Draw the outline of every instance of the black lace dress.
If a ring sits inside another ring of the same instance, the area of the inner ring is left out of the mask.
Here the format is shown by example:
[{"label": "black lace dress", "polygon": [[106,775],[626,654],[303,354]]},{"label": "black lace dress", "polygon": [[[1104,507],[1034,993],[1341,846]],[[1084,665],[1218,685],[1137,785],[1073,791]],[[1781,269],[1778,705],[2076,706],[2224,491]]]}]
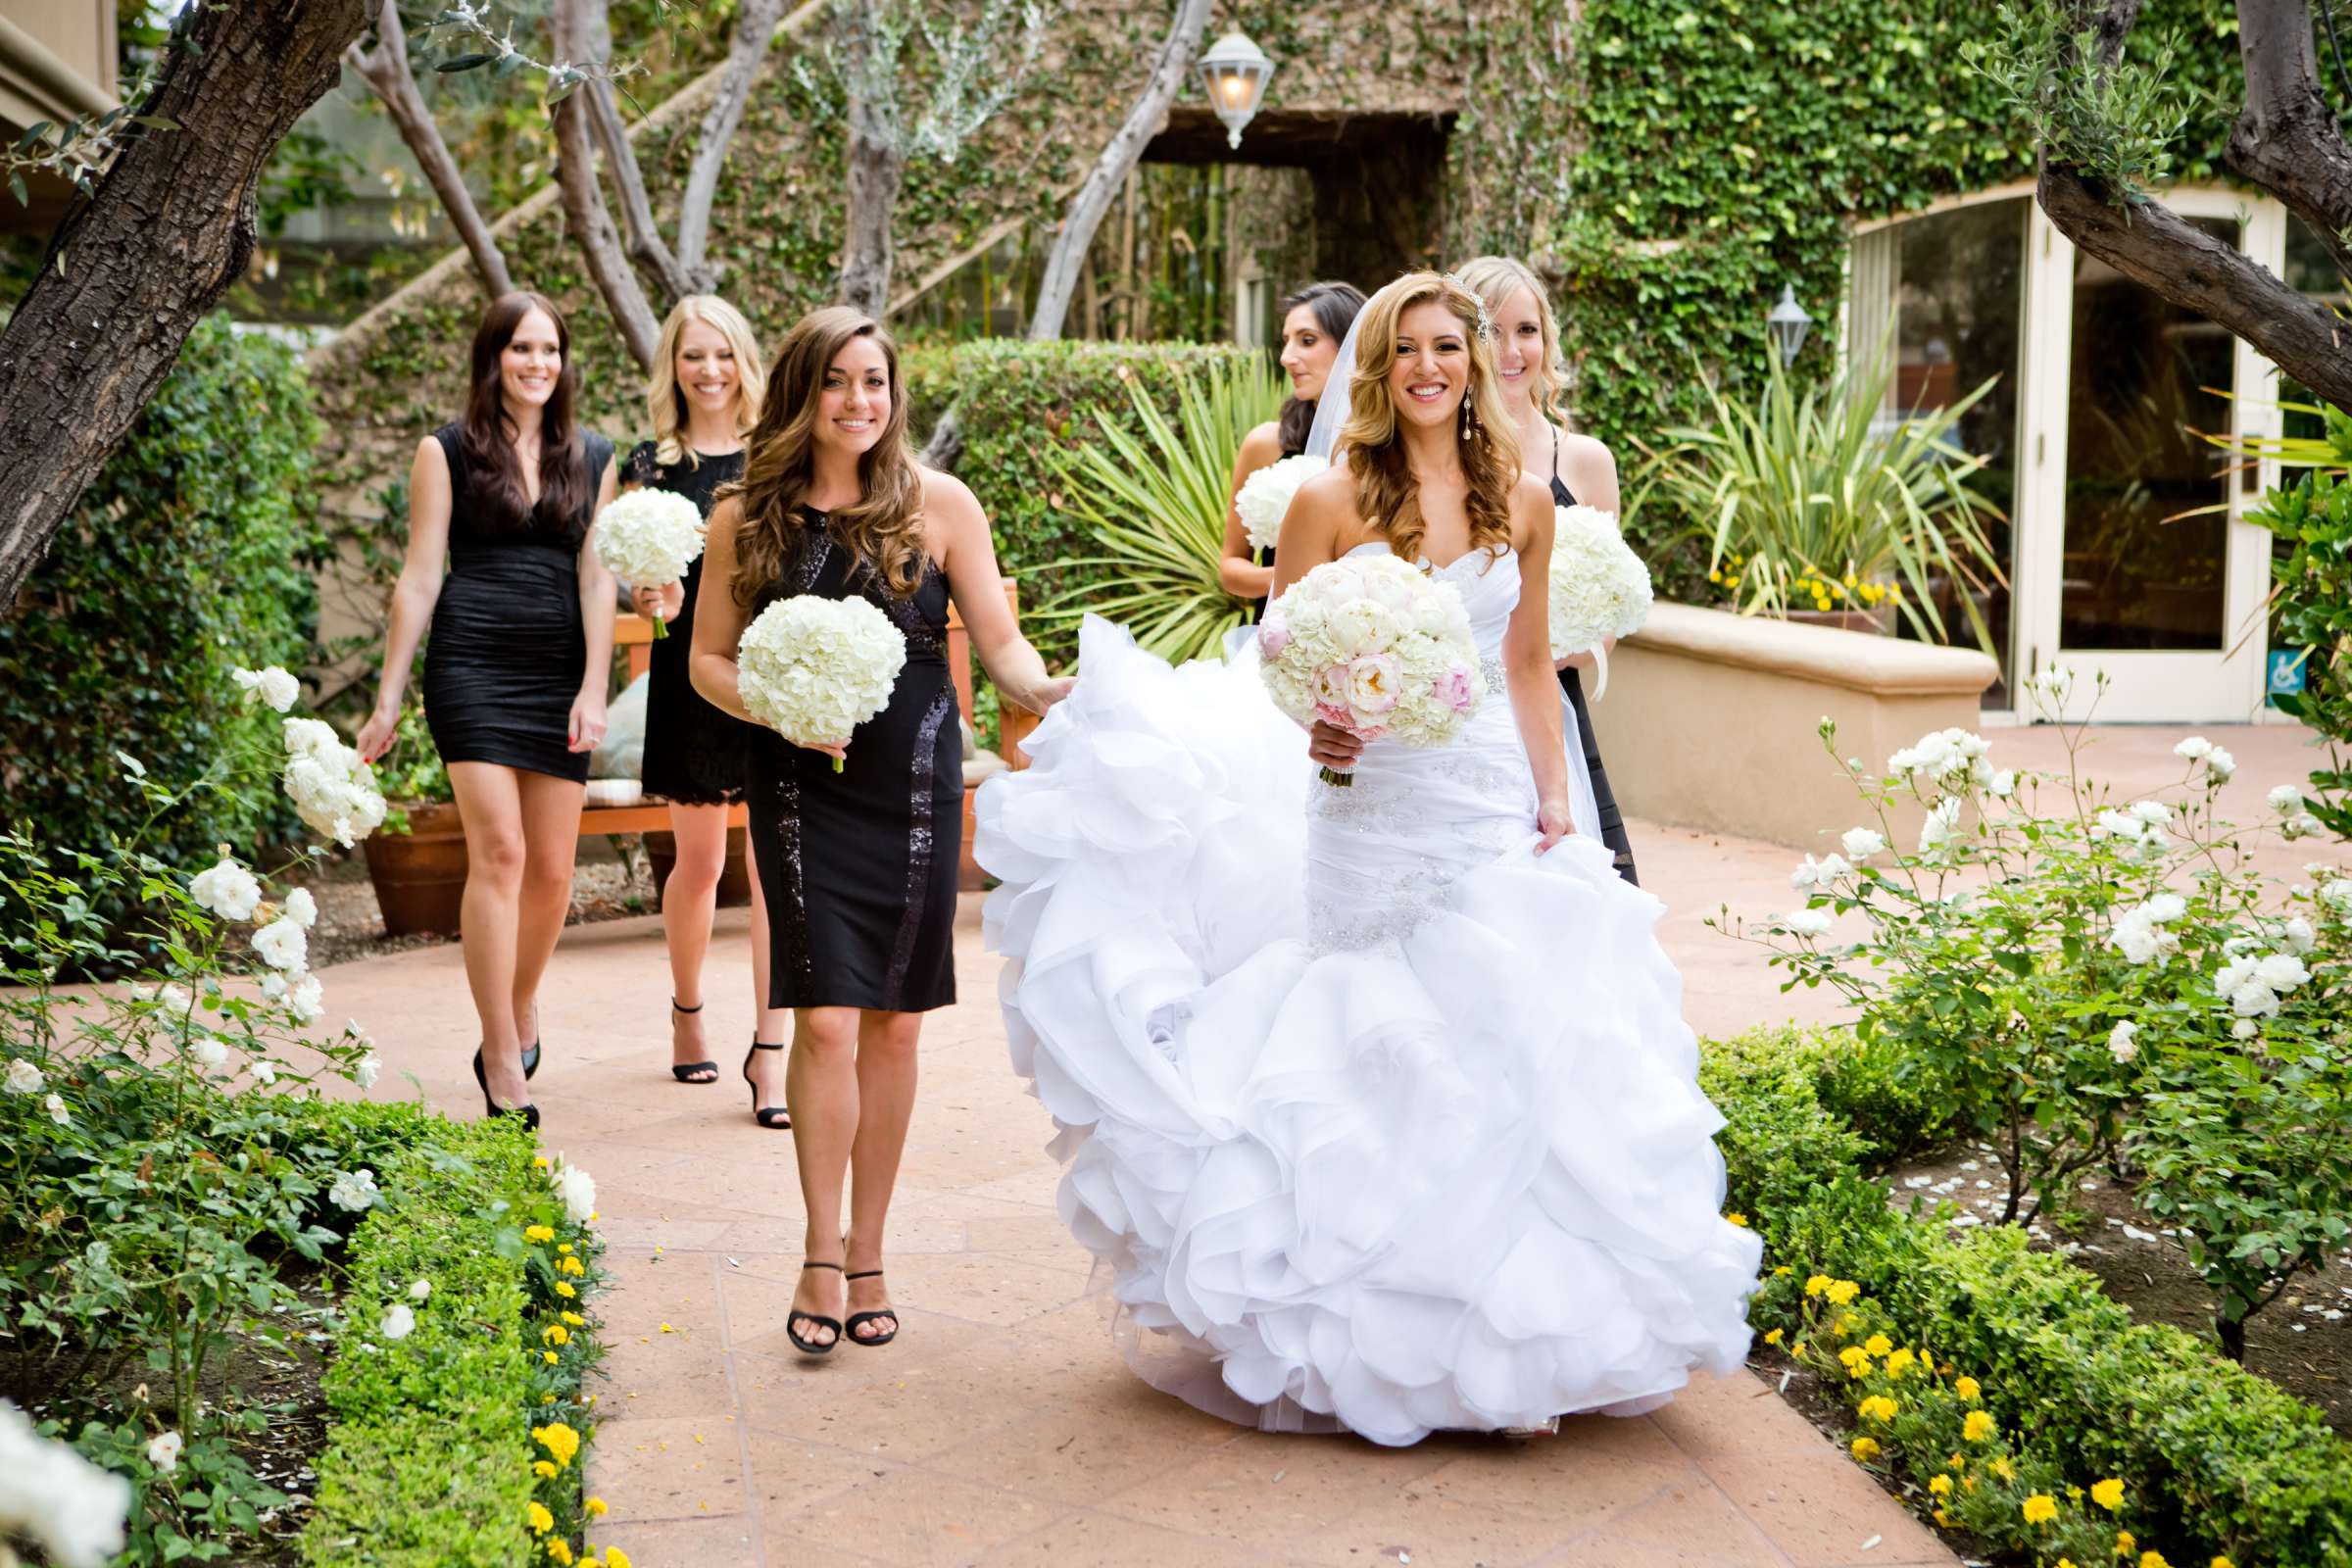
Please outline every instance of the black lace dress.
[{"label": "black lace dress", "polygon": [[613,448],[604,437],[584,430],[578,437],[587,478],[587,501],[564,528],[494,529],[484,523],[457,424],[435,430],[450,470],[449,568],[435,606],[427,638],[422,689],[428,727],[444,762],[482,761],[585,783],[590,756],[568,750],[569,711],[582,687],[587,658],[576,562]]},{"label": "black lace dress", "polygon": [[[1571,665],[1558,671],[1560,682],[1576,717],[1584,755],[1599,814],[1602,840],[1612,854],[1618,874],[1629,883],[1639,885],[1630,838],[1608,781],[1582,688],[1579,669]],[[1555,429],[1551,492],[1556,506],[1567,507],[1577,505],[1573,494],[1557,474],[1557,433]]]},{"label": "black lace dress", "polygon": [[[698,557],[682,579],[683,603],[665,637],[652,642],[641,780],[647,792],[682,805],[726,805],[742,801],[745,750],[756,728],[710,705],[694,690],[688,673],[703,561]],[[693,500],[707,520],[717,488],[742,476],[745,454],[703,455],[695,465],[658,463],[655,443],[645,442],[631,450],[620,478],[623,484],[673,492]]]},{"label": "black lace dress", "polygon": [[764,726],[756,727],[748,746],[745,777],[752,841],[769,919],[771,948],[769,1006],[835,1006],[923,1012],[955,1002],[953,939],[963,791],[956,701],[945,655],[950,595],[945,575],[930,561],[912,597],[900,597],[828,533],[823,514],[803,510],[807,532],[796,561],[758,598],[753,614],[776,600],[806,594],[837,599],[861,596],[881,609],[906,637],[906,659],[886,708],[853,732],[842,772],[827,754],[795,746]]}]

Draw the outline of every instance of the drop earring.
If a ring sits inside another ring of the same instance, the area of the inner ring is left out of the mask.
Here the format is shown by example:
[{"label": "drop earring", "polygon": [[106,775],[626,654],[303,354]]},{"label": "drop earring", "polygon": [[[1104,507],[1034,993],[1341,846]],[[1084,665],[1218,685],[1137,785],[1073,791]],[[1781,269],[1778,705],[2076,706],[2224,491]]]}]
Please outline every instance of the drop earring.
[{"label": "drop earring", "polygon": [[1466,388],[1460,406],[1460,440],[1466,443],[1471,439],[1474,422],[1471,392]]}]

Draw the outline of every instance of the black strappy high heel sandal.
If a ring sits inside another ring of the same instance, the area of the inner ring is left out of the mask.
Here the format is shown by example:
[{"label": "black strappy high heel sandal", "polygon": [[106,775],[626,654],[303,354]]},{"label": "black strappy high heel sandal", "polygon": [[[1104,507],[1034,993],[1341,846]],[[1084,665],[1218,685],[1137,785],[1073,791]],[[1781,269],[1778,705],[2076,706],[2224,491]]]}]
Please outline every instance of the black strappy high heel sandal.
[{"label": "black strappy high heel sandal", "polygon": [[[874,1348],[889,1344],[899,1331],[899,1321],[894,1308],[887,1307],[851,1314],[846,1321],[844,1335],[851,1343],[869,1348]],[[860,1325],[886,1319],[890,1322],[889,1331],[868,1337],[860,1337],[858,1332]],[[845,1281],[883,1277],[883,1269],[845,1274]]]},{"label": "black strappy high heel sandal", "polygon": [[[681,1083],[702,1085],[716,1082],[717,1068],[715,1061],[707,1059],[688,1063],[672,1063],[670,1069],[674,1078]],[[700,1013],[705,1004],[688,1008],[676,1004],[673,997],[670,1006],[677,1012],[683,1014]],[[709,1077],[699,1077],[690,1075],[707,1072]]]},{"label": "black strappy high heel sandal", "polygon": [[518,1118],[535,1130],[540,1126],[539,1110],[534,1102],[512,1107],[498,1105],[488,1091],[481,1048],[477,1047],[472,1058],[472,1071],[485,1099],[486,1114],[490,1116],[507,1116]]},{"label": "black strappy high heel sandal", "polygon": [[783,1051],[783,1043],[761,1043],[755,1039],[743,1064],[743,1077],[751,1088],[754,1118],[758,1125],[766,1130],[790,1130],[792,1125],[787,1107],[778,1105],[762,1105],[760,1102],[760,1087],[751,1075],[752,1054],[761,1051]]},{"label": "black strappy high heel sandal", "polygon": [[[796,1349],[810,1356],[819,1356],[831,1353],[841,1342],[844,1327],[837,1319],[796,1309],[789,1313],[786,1328],[787,1337]],[[834,1337],[830,1342],[818,1343],[803,1338],[799,1326],[805,1324],[833,1331]],[[844,1264],[825,1262],[810,1261],[803,1263],[803,1270],[819,1269],[843,1270]]]}]

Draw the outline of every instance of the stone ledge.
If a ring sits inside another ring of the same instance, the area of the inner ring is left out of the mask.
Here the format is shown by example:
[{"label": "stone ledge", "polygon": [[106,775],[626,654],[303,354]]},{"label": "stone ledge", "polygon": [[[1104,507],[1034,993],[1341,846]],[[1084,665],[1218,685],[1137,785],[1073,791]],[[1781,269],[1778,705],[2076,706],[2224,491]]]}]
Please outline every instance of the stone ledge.
[{"label": "stone ledge", "polygon": [[1962,694],[1974,700],[1998,677],[1994,660],[1977,650],[1946,647],[1672,603],[1659,603],[1653,607],[1647,623],[1626,643],[1644,651],[1814,681],[1875,696],[1911,697]]}]

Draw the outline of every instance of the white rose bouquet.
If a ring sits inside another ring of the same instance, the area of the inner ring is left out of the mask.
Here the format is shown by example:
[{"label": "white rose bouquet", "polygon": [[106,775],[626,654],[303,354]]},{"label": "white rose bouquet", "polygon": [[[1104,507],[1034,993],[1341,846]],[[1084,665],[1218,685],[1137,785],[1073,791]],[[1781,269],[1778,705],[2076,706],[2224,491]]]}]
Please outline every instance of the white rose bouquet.
[{"label": "white rose bouquet", "polygon": [[373,772],[326,722],[311,718],[291,717],[282,720],[283,740],[288,755],[282,783],[305,824],[349,848],[382,824],[387,805],[375,784]]},{"label": "white rose bouquet", "polygon": [[[878,608],[861,598],[836,600],[802,594],[767,606],[747,627],[738,650],[738,691],[747,711],[797,745],[816,747],[845,745],[856,727],[885,708],[906,659],[905,636]],[[842,759],[834,759],[834,770],[842,770]]]},{"label": "white rose bouquet", "polygon": [[[606,566],[630,587],[663,587],[681,580],[688,566],[700,556],[704,548],[706,523],[696,504],[682,494],[643,487],[618,497],[598,514],[595,530],[597,554]],[[666,624],[658,612],[654,619],[654,637],[666,637]]]},{"label": "white rose bouquet", "polygon": [[1301,484],[1329,466],[1324,459],[1302,455],[1286,458],[1250,473],[1245,480],[1233,505],[1246,529],[1248,541],[1253,550],[1273,548],[1278,539],[1280,527],[1290,504]]},{"label": "white rose bouquet", "polygon": [[1555,509],[1555,531],[1548,582],[1549,637],[1555,661],[1591,650],[1600,660],[1594,696],[1598,697],[1606,686],[1605,639],[1628,636],[1643,624],[1654,596],[1647,567],[1624,541],[1615,514],[1580,505]]},{"label": "white rose bouquet", "polygon": [[[1464,607],[1455,589],[1390,556],[1331,562],[1313,568],[1273,603],[1257,634],[1262,677],[1277,707],[1302,725],[1320,720],[1366,740],[1384,737],[1421,748],[1448,744],[1485,699],[1486,685]],[[1327,767],[1320,772],[1325,782],[1346,787],[1351,776]]]}]

